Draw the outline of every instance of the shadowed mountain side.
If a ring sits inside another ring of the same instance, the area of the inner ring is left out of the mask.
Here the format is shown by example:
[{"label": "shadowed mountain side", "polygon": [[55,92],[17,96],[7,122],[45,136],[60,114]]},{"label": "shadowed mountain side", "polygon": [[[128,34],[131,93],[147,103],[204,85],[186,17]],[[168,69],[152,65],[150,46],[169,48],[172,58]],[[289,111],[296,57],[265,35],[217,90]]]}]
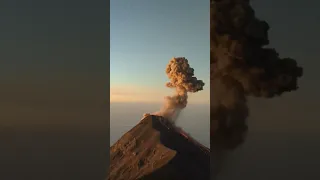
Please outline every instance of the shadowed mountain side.
[{"label": "shadowed mountain side", "polygon": [[175,179],[188,180],[198,179],[205,180],[210,180],[210,150],[207,148],[201,145],[177,128],[170,124],[168,124],[164,118],[159,116],[150,115],[141,120],[137,125],[120,138],[110,149],[110,166],[108,180],[132,180],[136,179],[151,180]]}]

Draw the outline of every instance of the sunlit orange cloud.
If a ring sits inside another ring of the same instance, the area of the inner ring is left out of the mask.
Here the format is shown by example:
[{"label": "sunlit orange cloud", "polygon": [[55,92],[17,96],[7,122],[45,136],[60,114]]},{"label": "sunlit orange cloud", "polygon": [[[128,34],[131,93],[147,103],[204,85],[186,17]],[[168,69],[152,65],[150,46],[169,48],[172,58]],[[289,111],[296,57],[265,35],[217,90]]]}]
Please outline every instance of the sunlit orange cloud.
[{"label": "sunlit orange cloud", "polygon": [[[153,88],[149,87],[135,86],[130,85],[128,86],[111,86],[110,91],[110,102],[143,102],[156,103],[160,103],[164,101],[164,97],[170,95],[174,93],[174,91],[169,89],[165,87],[161,88]],[[210,95],[209,91],[205,90],[200,92],[192,94],[189,95],[189,103],[193,104],[194,103],[209,103],[209,99]]]}]

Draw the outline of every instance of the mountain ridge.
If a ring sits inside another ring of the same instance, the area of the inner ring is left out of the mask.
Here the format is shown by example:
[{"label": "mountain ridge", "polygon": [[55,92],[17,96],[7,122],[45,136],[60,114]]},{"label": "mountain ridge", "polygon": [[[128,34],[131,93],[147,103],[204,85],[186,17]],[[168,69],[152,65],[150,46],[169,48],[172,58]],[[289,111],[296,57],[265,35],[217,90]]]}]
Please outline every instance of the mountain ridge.
[{"label": "mountain ridge", "polygon": [[161,116],[147,115],[134,127],[122,136],[110,149],[110,166],[107,180],[128,180],[139,179],[146,180],[150,179],[154,180],[161,179],[181,179],[190,180],[197,179],[210,180],[210,150],[196,141],[181,129],[177,127]]}]

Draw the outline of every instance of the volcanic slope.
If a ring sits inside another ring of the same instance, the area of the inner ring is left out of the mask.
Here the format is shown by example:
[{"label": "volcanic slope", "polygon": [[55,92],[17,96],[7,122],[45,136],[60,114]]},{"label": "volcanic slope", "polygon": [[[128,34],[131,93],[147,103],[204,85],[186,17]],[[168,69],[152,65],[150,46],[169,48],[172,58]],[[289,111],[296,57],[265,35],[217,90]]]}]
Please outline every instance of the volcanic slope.
[{"label": "volcanic slope", "polygon": [[107,179],[110,180],[133,180],[137,179],[146,180],[171,180],[175,180],[179,179],[184,180],[194,180],[198,179],[205,180],[210,180],[210,150],[194,140],[180,129],[176,127],[160,116],[149,115],[142,119],[139,123],[120,138],[110,149],[110,167]]}]

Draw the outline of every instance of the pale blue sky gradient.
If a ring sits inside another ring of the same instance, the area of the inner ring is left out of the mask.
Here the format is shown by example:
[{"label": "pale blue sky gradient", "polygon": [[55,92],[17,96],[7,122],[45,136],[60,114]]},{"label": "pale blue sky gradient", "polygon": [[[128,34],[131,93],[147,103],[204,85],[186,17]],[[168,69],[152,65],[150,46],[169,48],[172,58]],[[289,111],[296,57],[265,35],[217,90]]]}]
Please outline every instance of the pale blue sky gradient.
[{"label": "pale blue sky gradient", "polygon": [[[110,71],[110,81],[111,89],[114,87],[135,87],[138,89],[142,87],[155,89],[159,92],[166,91],[165,84],[168,80],[165,72],[165,68],[167,64],[172,57],[184,56],[188,59],[190,64],[195,70],[195,76],[202,80],[206,83],[205,90],[196,94],[204,99],[209,98],[209,74],[210,70],[209,63],[210,53],[209,14],[209,1],[179,0],[167,0],[161,1],[157,0],[111,0],[111,32],[110,36],[111,40]],[[161,101],[162,97],[157,98]]]}]

